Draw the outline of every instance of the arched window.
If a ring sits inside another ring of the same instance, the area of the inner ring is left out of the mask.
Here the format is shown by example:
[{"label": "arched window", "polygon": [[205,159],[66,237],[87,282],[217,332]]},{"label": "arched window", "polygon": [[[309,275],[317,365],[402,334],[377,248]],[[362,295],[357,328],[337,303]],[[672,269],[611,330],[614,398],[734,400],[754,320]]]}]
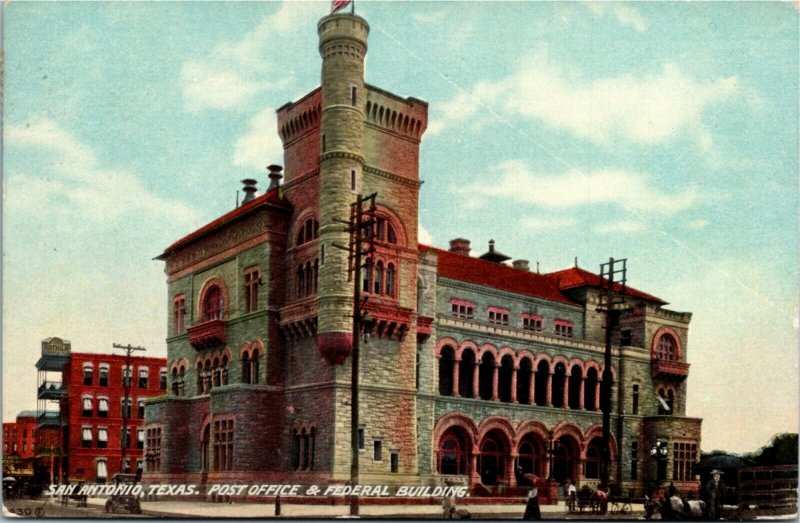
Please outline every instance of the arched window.
[{"label": "arched window", "polygon": [[439,361],[439,391],[440,395],[449,396],[453,395],[453,383],[454,361],[455,360],[454,351],[452,347],[447,346],[442,349]]},{"label": "arched window", "polygon": [[547,361],[541,360],[537,367],[535,382],[535,404],[538,406],[545,406],[547,402],[547,395],[549,376],[549,365]]},{"label": "arched window", "polygon": [[566,373],[566,366],[562,363],[558,363],[555,367],[555,371],[552,377],[551,390],[552,406],[562,408],[566,406],[566,399],[564,396],[564,385],[567,378]]},{"label": "arched window", "polygon": [[546,460],[546,456],[544,450],[544,446],[535,435],[529,433],[523,437],[518,449],[518,468],[523,476],[517,478],[518,484],[527,486],[531,482],[525,478],[523,474],[534,474],[540,477],[544,475],[544,464]]},{"label": "arched window", "polygon": [[319,224],[317,220],[313,218],[308,218],[304,223],[298,226],[296,238],[296,246],[299,246],[318,238],[318,234]]},{"label": "arched window", "polygon": [[259,384],[259,378],[260,372],[259,368],[260,358],[260,354],[258,350],[254,350],[252,355],[251,364],[251,378],[250,383],[255,384]]},{"label": "arched window", "polygon": [[484,485],[498,485],[505,477],[505,454],[506,450],[502,437],[494,430],[488,433],[480,446],[480,458],[479,463],[481,479]]},{"label": "arched window", "polygon": [[591,411],[595,411],[599,409],[596,401],[597,393],[597,389],[599,382],[598,373],[595,368],[591,368],[587,371],[587,375],[584,386],[584,409]]},{"label": "arched window", "polygon": [[570,409],[580,409],[580,389],[583,378],[583,374],[582,369],[576,365],[572,367],[569,379],[568,394],[568,405]]},{"label": "arched window", "polygon": [[205,293],[202,309],[203,313],[203,321],[208,321],[222,319],[224,311],[224,301],[222,292],[219,286],[213,284]]},{"label": "arched window", "polygon": [[383,290],[384,265],[382,261],[378,261],[375,266],[374,279],[374,294],[381,294]]},{"label": "arched window", "polygon": [[677,359],[677,345],[675,339],[669,334],[664,333],[659,339],[657,346],[657,356],[659,360],[666,360],[671,361]]},{"label": "arched window", "polygon": [[241,370],[242,380],[243,383],[248,384],[250,383],[250,378],[251,374],[249,352],[244,352],[242,356]]},{"label": "arched window", "polygon": [[363,269],[363,274],[362,289],[366,292],[370,292],[371,288],[373,272],[373,262],[372,258],[367,258],[365,265]]},{"label": "arched window", "polygon": [[474,398],[474,384],[475,354],[473,350],[469,349],[462,350],[461,361],[459,367],[459,396],[467,398]]},{"label": "arched window", "polygon": [[529,404],[531,401],[531,394],[532,392],[530,387],[531,383],[532,365],[530,358],[523,358],[520,362],[517,379],[517,402],[524,404]]},{"label": "arched window", "polygon": [[493,393],[493,386],[495,363],[493,354],[489,352],[485,352],[481,359],[479,371],[479,395],[481,399],[488,400],[492,399]]},{"label": "arched window", "polygon": [[512,377],[514,370],[513,358],[509,355],[507,355],[502,358],[500,368],[498,374],[499,383],[498,384],[498,392],[499,400],[503,402],[511,402],[511,387]]},{"label": "arched window", "polygon": [[386,273],[386,278],[385,293],[387,296],[394,297],[395,295],[395,265],[392,263],[388,263]]},{"label": "arched window", "polygon": [[177,368],[173,368],[172,373],[172,391],[173,395],[177,396],[179,395],[178,386],[178,370]]}]

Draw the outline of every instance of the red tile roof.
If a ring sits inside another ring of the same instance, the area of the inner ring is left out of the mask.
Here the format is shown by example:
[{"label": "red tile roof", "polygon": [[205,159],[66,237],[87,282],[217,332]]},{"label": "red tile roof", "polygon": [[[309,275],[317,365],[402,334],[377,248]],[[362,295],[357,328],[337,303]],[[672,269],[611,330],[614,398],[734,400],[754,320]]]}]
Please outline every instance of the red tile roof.
[{"label": "red tile roof", "polygon": [[237,219],[262,206],[266,205],[291,211],[292,207],[289,203],[282,195],[280,189],[274,189],[244,204],[191,233],[170,245],[157,259],[163,259],[168,255],[180,248],[212,231]]},{"label": "red tile roof", "polygon": [[455,254],[448,251],[421,244],[419,244],[419,250],[425,252],[435,252],[438,256],[438,275],[455,280],[462,281],[506,291],[535,297],[551,301],[573,305],[580,305],[566,296],[560,291],[557,280],[544,275],[512,268],[498,263],[490,262],[467,256]]},{"label": "red tile roof", "polygon": [[[545,276],[552,278],[557,281],[560,289],[564,290],[586,286],[601,288],[607,287],[608,280],[596,274],[578,267],[573,267],[566,269],[546,274]],[[625,294],[664,305],[668,303],[659,298],[630,287],[625,287]],[[615,284],[614,291],[621,292],[622,288],[621,284]]]}]

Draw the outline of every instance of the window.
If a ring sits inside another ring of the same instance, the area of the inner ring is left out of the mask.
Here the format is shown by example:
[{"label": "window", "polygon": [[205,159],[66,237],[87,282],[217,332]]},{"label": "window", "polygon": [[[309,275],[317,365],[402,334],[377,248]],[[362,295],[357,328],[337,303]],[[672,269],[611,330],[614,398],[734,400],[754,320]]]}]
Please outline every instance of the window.
[{"label": "window", "polygon": [[244,277],[244,290],[245,312],[251,312],[258,309],[258,291],[260,283],[261,283],[259,269],[257,268],[250,268],[245,270]]},{"label": "window", "polygon": [[373,452],[373,460],[376,461],[381,461],[382,459],[382,440],[378,439],[374,439]]},{"label": "window", "polygon": [[126,457],[123,461],[123,472],[129,475],[131,471],[130,466],[130,458]]},{"label": "window", "polygon": [[93,441],[92,431],[90,427],[83,427],[82,430],[82,445],[81,443],[82,448],[92,448],[92,439]]},{"label": "window", "polygon": [[108,442],[108,433],[107,428],[98,428],[97,447],[100,448],[107,448]]},{"label": "window", "polygon": [[220,287],[216,285],[212,285],[207,291],[203,303],[203,322],[208,321],[222,319],[224,307],[224,299]]},{"label": "window", "polygon": [[102,484],[107,481],[107,467],[105,459],[99,459],[96,464],[96,482]]},{"label": "window", "polygon": [[681,442],[673,444],[673,480],[680,481],[689,481],[693,479],[693,465],[696,461],[697,455],[697,445],[693,443],[685,443]]},{"label": "window", "polygon": [[350,177],[350,189],[353,193],[357,191],[357,175],[356,170],[351,170]]},{"label": "window", "polygon": [[570,338],[573,337],[573,323],[565,320],[555,320],[555,333],[557,336],[568,337]]},{"label": "window", "polygon": [[160,370],[160,374],[159,385],[160,390],[166,390],[167,388],[167,378],[168,374],[166,368],[162,367]]},{"label": "window", "polygon": [[452,316],[456,318],[463,319],[472,319],[474,316],[474,311],[475,307],[474,303],[469,302],[461,300],[454,300],[450,300]]},{"label": "window", "polygon": [[388,219],[383,217],[377,217],[375,223],[373,230],[374,239],[378,241],[393,244],[397,244],[397,235],[394,227]]},{"label": "window", "polygon": [[83,382],[84,386],[91,386],[93,383],[93,366],[90,362],[83,365]]},{"label": "window", "polygon": [[294,429],[292,433],[293,437],[292,458],[292,463],[291,465],[294,470],[313,470],[315,449],[316,429],[312,427],[311,429]]},{"label": "window", "polygon": [[122,379],[123,387],[131,387],[132,371],[133,370],[129,367],[123,367],[122,372]]},{"label": "window", "polygon": [[214,422],[214,441],[213,446],[214,458],[213,463],[215,471],[227,471],[232,470],[233,458],[233,452],[234,420],[228,419],[226,420],[218,420]]},{"label": "window", "polygon": [[395,283],[396,275],[395,265],[392,263],[388,263],[387,267],[386,276],[386,290],[385,294],[391,297],[395,297],[395,289],[396,287]]},{"label": "window", "polygon": [[632,400],[632,414],[637,415],[639,410],[639,387],[638,383],[633,385]]},{"label": "window", "polygon": [[108,398],[98,398],[98,417],[103,418],[108,418]]},{"label": "window", "polygon": [[620,346],[630,346],[632,343],[632,331],[629,329],[625,329],[620,331]]},{"label": "window", "polygon": [[146,468],[148,472],[156,472],[160,471],[161,459],[160,460],[161,446],[161,427],[146,428],[146,447],[145,456]]},{"label": "window", "polygon": [[361,425],[358,430],[358,449],[361,451],[365,450],[365,428]]},{"label": "window", "polygon": [[657,357],[661,360],[677,360],[677,351],[676,349],[677,345],[674,338],[669,334],[662,334],[657,345]]},{"label": "window", "polygon": [[138,388],[147,388],[148,386],[149,371],[145,368],[146,369],[139,369],[138,374]]},{"label": "window", "polygon": [[87,417],[92,416],[93,409],[92,398],[85,397],[82,401],[82,416]]},{"label": "window", "polygon": [[397,473],[399,470],[399,450],[392,450],[390,453],[390,469],[391,473]]},{"label": "window", "polygon": [[144,448],[145,440],[145,430],[143,429],[137,429],[137,449],[142,449]]},{"label": "window", "polygon": [[137,417],[140,419],[144,419],[145,411],[145,404],[144,400],[139,399],[137,403]]},{"label": "window", "polygon": [[99,368],[99,379],[98,384],[101,386],[108,386],[109,374],[109,368],[108,364],[101,364]]},{"label": "window", "polygon": [[530,314],[522,314],[523,329],[526,330],[536,332],[541,332],[543,329],[543,317]]},{"label": "window", "polygon": [[488,307],[488,321],[491,323],[501,325],[509,325],[509,311],[505,309],[502,309],[494,307]]},{"label": "window", "polygon": [[131,433],[131,428],[124,428],[126,429],[121,429],[120,434],[120,442],[121,448],[129,448],[132,442],[130,437]]},{"label": "window", "polygon": [[175,297],[173,303],[173,324],[175,333],[178,334],[185,332],[185,317],[186,313],[185,304],[185,295],[182,294]]},{"label": "window", "polygon": [[638,442],[634,441],[631,444],[631,455],[630,464],[631,468],[630,479],[633,480],[638,480]]},{"label": "window", "polygon": [[126,418],[131,418],[131,412],[132,400],[127,398],[127,402],[124,398],[121,401],[121,417]]},{"label": "window", "polygon": [[358,102],[357,91],[357,87],[355,86],[351,86],[350,89],[350,97],[351,105],[353,106],[357,106]]}]

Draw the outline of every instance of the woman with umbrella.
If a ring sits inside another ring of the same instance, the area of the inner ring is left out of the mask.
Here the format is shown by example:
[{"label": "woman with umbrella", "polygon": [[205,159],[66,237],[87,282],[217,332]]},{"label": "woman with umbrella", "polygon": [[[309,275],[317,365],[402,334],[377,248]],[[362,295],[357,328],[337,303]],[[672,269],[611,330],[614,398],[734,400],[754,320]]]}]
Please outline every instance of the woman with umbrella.
[{"label": "woman with umbrella", "polygon": [[531,487],[529,491],[524,514],[523,519],[530,520],[537,520],[541,519],[541,514],[538,499],[538,488],[540,481],[539,476],[529,473],[522,475],[531,482]]}]

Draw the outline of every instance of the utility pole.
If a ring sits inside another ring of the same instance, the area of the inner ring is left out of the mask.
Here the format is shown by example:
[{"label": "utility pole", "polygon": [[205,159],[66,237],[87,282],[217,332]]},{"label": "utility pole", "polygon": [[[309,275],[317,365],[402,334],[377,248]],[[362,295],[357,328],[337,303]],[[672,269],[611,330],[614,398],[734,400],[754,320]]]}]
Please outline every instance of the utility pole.
[{"label": "utility pole", "polygon": [[618,325],[620,314],[619,306],[624,304],[624,299],[617,296],[625,294],[626,276],[626,265],[627,259],[616,260],[612,257],[600,266],[601,279],[605,280],[605,286],[597,312],[605,312],[606,322],[604,362],[604,369],[601,386],[601,409],[603,414],[602,427],[602,444],[601,485],[609,488],[610,450],[610,423],[612,378],[611,347],[613,332]]},{"label": "utility pole", "polygon": [[[375,199],[378,193],[374,193],[364,198],[359,194],[355,202],[351,204],[349,221],[344,223],[348,224],[349,243],[347,247],[334,244],[334,246],[348,251],[348,281],[354,278],[351,366],[351,449],[352,455],[350,484],[354,487],[358,484],[359,464],[359,396],[358,392],[359,370],[359,338],[362,328],[362,297],[361,280],[362,256],[374,253]],[[356,496],[351,496],[350,511],[350,516],[359,516],[358,500]]]},{"label": "utility pole", "polygon": [[129,405],[130,397],[130,392],[133,376],[133,370],[131,367],[131,354],[135,351],[146,351],[144,347],[128,345],[124,345],[113,343],[113,348],[125,350],[126,354],[125,366],[125,370],[123,374],[124,400],[123,399],[122,418],[121,451],[120,472],[124,471],[127,449],[130,444],[131,439],[128,435],[128,419],[130,416],[130,409]]}]

